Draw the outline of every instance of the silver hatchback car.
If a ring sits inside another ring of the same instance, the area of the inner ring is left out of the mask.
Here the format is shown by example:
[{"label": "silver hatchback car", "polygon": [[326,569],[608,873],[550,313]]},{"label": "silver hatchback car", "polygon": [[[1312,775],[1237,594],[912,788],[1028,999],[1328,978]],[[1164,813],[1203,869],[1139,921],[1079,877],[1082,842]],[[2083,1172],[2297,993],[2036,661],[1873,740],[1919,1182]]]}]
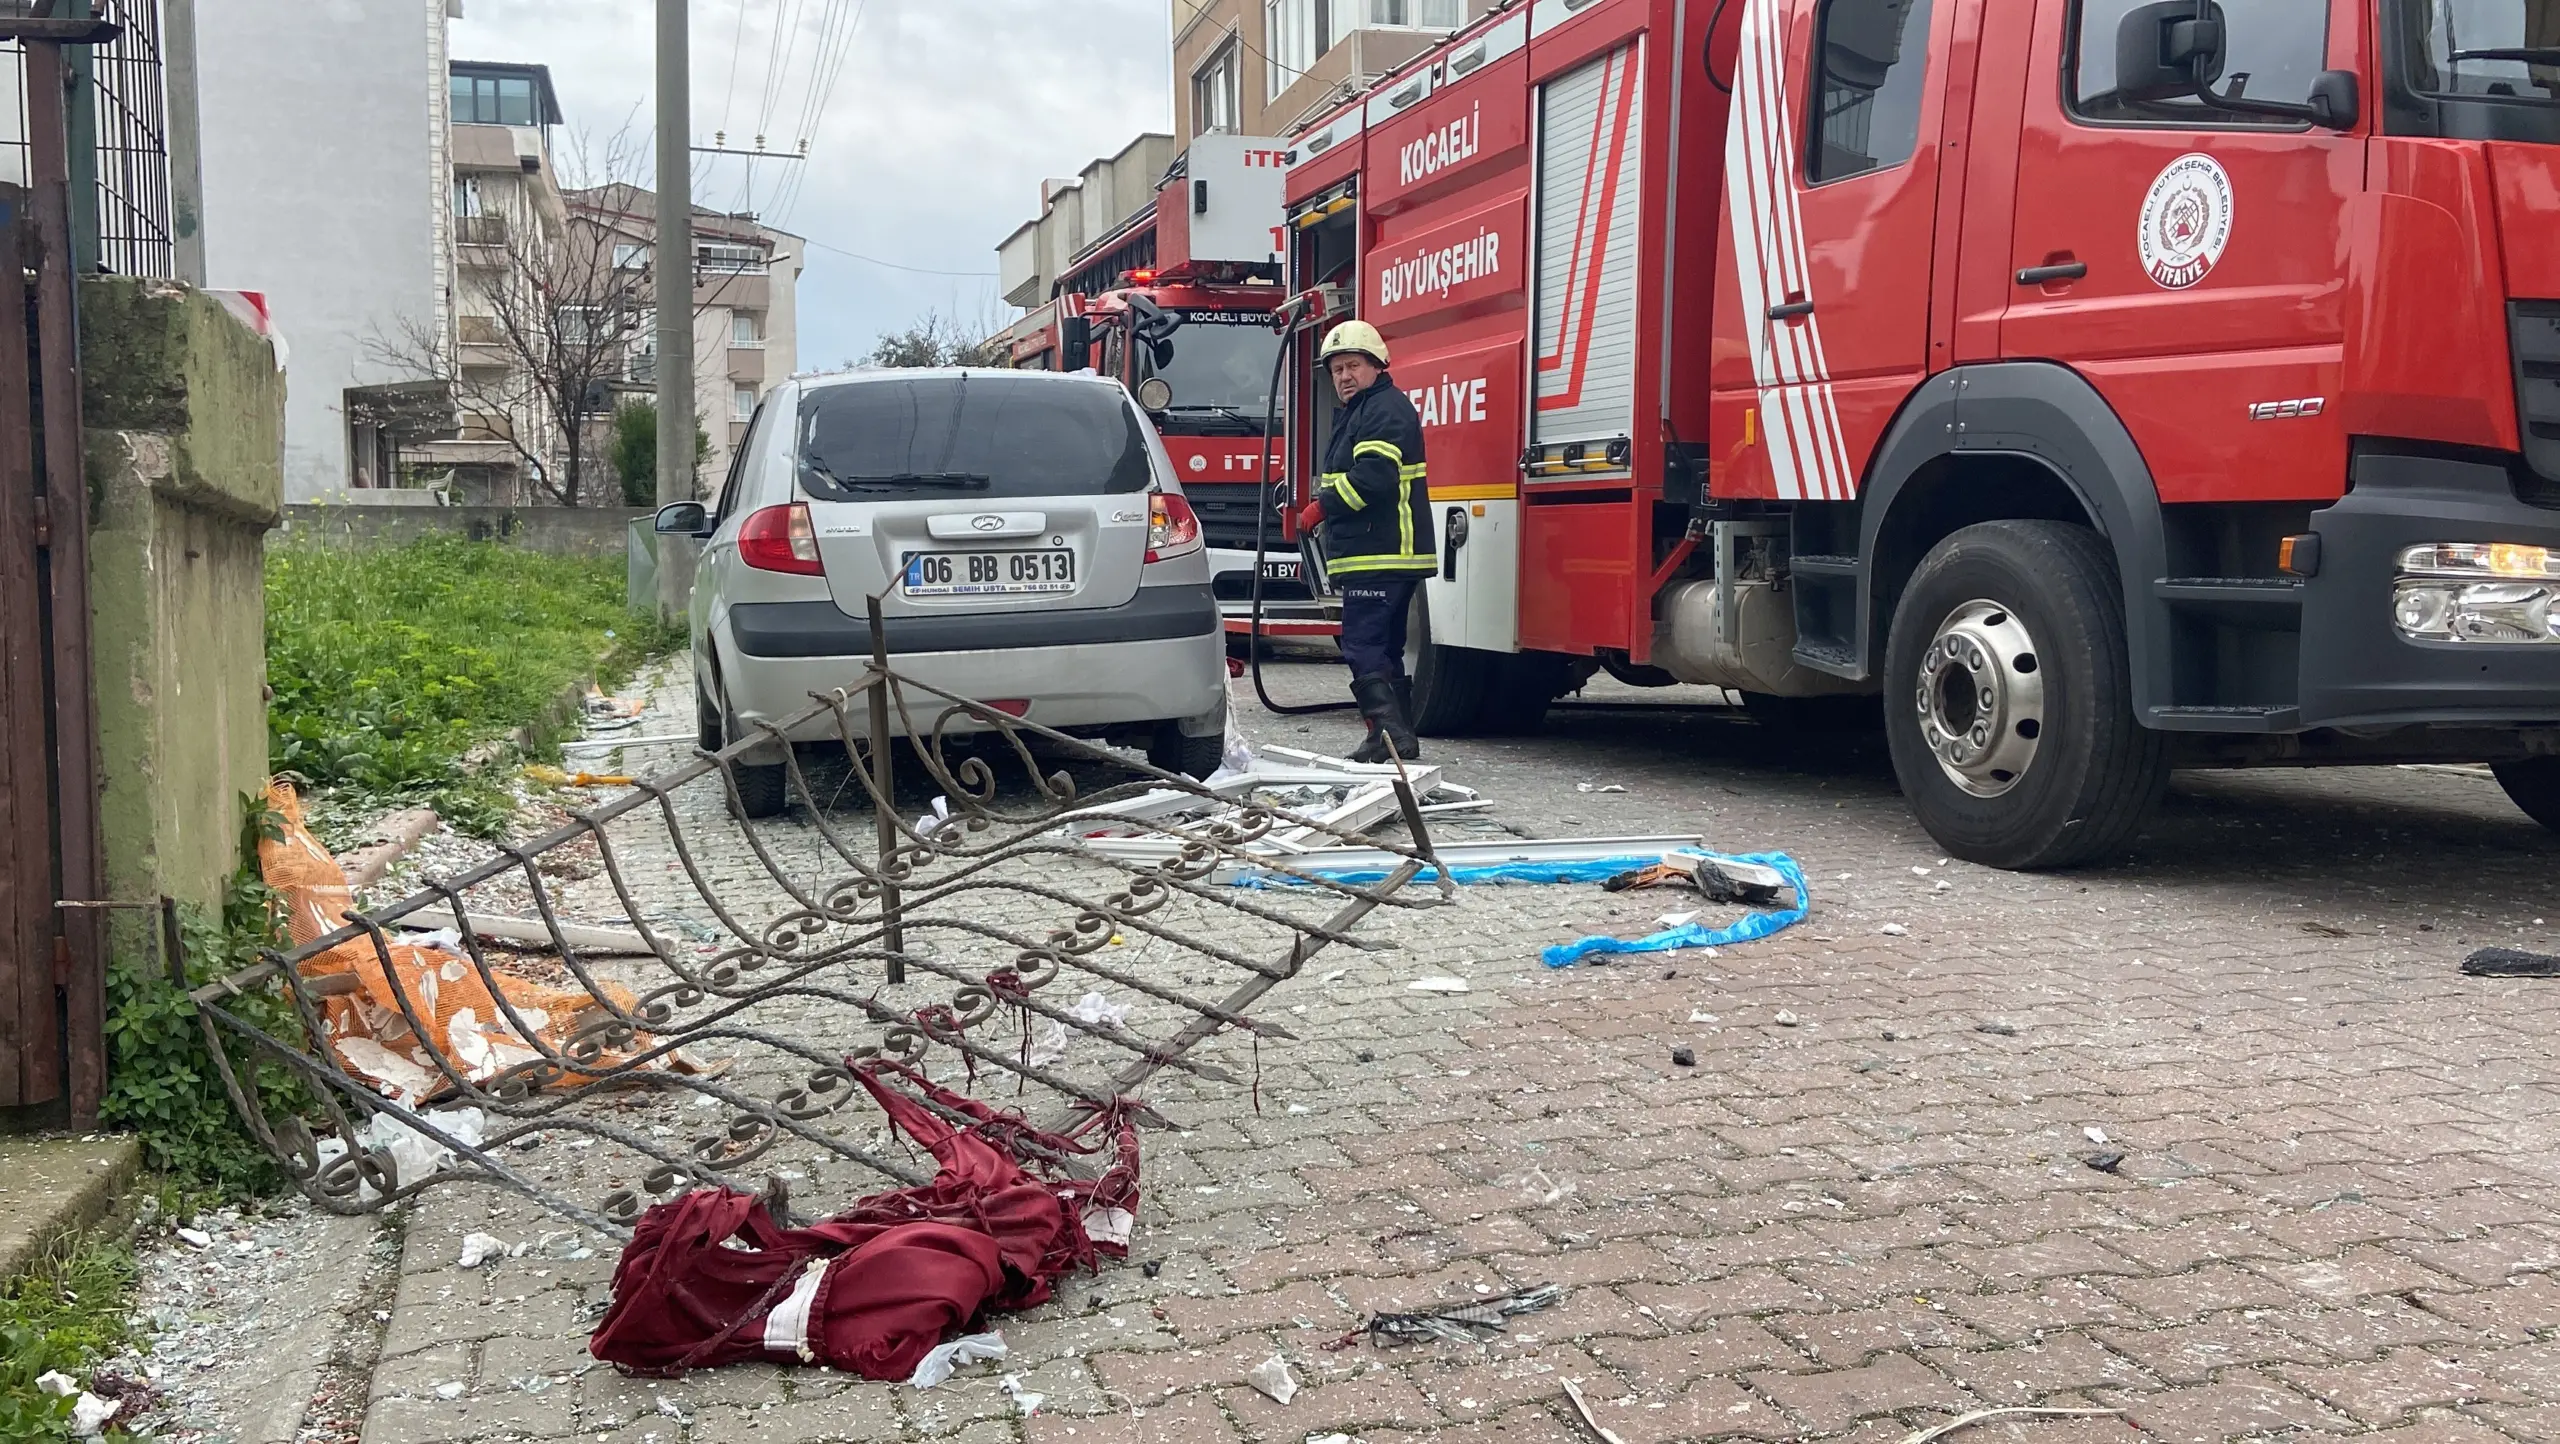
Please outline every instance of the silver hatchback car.
[{"label": "silver hatchback car", "polygon": [[[1062,732],[1144,745],[1155,766],[1204,778],[1223,755],[1227,695],[1224,645],[1200,530],[1158,436],[1120,383],[1087,375],[948,368],[797,378],[774,388],[755,415],[716,508],[681,502],[658,512],[657,532],[702,542],[690,624],[703,745],[720,746],[804,711],[813,695],[857,680],[871,657],[867,602],[879,598],[891,662],[901,674]],[[775,815],[788,803],[779,746],[746,754],[736,780],[748,815]],[[815,743],[837,736],[830,718],[790,740]]]}]

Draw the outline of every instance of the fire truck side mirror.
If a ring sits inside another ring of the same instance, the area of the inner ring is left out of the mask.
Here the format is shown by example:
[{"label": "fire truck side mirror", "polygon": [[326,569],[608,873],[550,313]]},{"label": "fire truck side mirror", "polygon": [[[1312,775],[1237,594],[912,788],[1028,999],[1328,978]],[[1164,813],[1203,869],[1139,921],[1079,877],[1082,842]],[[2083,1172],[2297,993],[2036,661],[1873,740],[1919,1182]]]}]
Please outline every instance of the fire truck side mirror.
[{"label": "fire truck side mirror", "polygon": [[2350,70],[2327,70],[2315,78],[2309,96],[2309,103],[2316,124],[2328,129],[2343,131],[2354,129],[2360,118],[2360,86],[2357,73]]},{"label": "fire truck side mirror", "polygon": [[1091,366],[1091,327],[1089,318],[1078,316],[1063,319],[1060,323],[1061,356],[1059,370],[1066,372],[1078,371]]}]

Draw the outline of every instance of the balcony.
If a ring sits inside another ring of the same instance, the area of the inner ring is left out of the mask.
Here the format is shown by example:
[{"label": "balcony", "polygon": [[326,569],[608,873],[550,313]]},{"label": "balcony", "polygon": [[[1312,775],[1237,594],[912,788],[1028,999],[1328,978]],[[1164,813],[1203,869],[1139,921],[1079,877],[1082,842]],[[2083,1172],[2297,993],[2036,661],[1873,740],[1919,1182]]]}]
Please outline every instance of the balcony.
[{"label": "balcony", "polygon": [[508,218],[502,214],[456,216],[455,224],[456,254],[458,263],[464,267],[481,270],[500,269],[507,264],[509,235]]}]

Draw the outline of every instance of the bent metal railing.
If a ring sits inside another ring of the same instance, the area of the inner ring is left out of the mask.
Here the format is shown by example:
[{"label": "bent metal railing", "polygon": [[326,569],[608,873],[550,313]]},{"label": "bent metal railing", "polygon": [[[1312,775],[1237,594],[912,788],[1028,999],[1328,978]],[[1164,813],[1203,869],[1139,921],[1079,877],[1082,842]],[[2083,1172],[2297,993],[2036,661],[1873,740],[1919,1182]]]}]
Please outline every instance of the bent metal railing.
[{"label": "bent metal railing", "polygon": [[[1204,820],[1137,823],[1177,846],[1162,863],[1115,862],[1078,846],[1076,813],[1164,788],[1216,801],[1206,787],[894,673],[876,652],[870,670],[798,715],[635,785],[555,831],[347,921],[345,926],[196,991],[193,998],[227,1090],[246,1125],[317,1205],[364,1214],[449,1182],[473,1181],[515,1190],[586,1226],[619,1235],[649,1203],[707,1184],[790,1195],[816,1215],[927,1176],[859,1099],[858,1069],[966,1125],[923,1081],[974,1095],[1054,1139],[1106,1114],[1164,1126],[1168,1087],[1242,1108],[1262,1041],[1293,1035],[1250,1010],[1330,944],[1377,948],[1351,932],[1374,909],[1437,906],[1453,894],[1404,888],[1435,868],[1417,798],[1399,782],[1407,840],[1384,843],[1402,862],[1369,886],[1330,881],[1247,849],[1277,828],[1305,823],[1248,801]],[[352,942],[393,996],[384,1025],[416,1034],[425,1085],[390,1097],[331,1047],[327,1000],[358,991],[348,974],[309,974],[310,965]],[[465,1035],[439,1014],[433,979],[404,979],[391,933],[404,926],[450,928],[447,987],[478,982],[503,1016]],[[841,759],[785,748],[790,816],[761,824],[735,821],[742,759],[815,731],[842,741]],[[647,953],[606,957],[561,907],[561,876],[601,877]],[[473,934],[499,895],[528,900],[548,944],[537,959],[508,959]],[[565,1028],[510,999],[529,968],[577,1003]],[[310,1107],[292,1117],[270,1114],[258,1079],[274,1072],[301,1083]],[[1215,876],[1236,865],[1288,876],[1289,886],[1239,890]],[[298,1026],[259,1027],[243,998],[285,999]],[[1245,1038],[1246,1056],[1220,1062],[1209,1045],[1225,1033]],[[1104,769],[1127,779],[1085,794],[1073,774]],[[922,767],[902,796],[894,758],[904,750]],[[1070,1173],[1100,1167],[1054,1157]]]}]

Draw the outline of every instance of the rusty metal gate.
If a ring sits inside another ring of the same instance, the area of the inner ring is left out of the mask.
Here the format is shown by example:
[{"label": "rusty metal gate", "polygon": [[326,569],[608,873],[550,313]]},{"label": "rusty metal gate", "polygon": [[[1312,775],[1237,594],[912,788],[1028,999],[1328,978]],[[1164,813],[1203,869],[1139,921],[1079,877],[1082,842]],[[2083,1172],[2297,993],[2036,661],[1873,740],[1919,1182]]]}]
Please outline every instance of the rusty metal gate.
[{"label": "rusty metal gate", "polygon": [[87,553],[88,507],[83,475],[63,46],[96,38],[91,22],[12,19],[4,27],[25,42],[29,186],[0,185],[0,326],[0,1119],[88,1126],[95,1122],[103,1086],[104,939],[98,912],[58,904],[101,897],[103,877],[93,710]]}]

